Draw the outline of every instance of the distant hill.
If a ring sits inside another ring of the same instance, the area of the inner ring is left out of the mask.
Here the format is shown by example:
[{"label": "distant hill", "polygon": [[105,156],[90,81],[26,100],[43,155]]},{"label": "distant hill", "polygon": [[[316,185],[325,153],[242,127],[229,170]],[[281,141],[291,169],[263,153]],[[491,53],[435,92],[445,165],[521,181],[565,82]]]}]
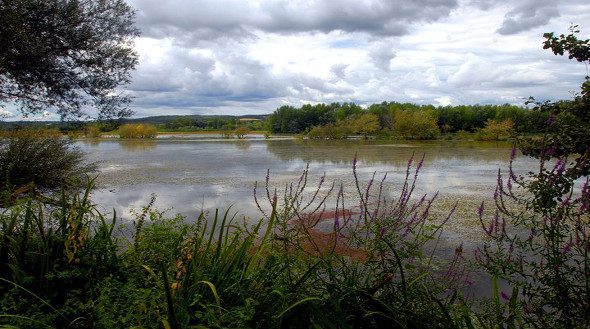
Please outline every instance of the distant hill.
[{"label": "distant hill", "polygon": [[122,122],[139,123],[165,124],[175,119],[181,118],[196,119],[200,119],[223,118],[228,119],[232,118],[237,119],[255,119],[264,120],[268,117],[268,114],[263,115],[242,115],[238,116],[226,115],[177,115],[157,116],[153,116],[140,118],[126,119]]},{"label": "distant hill", "polygon": [[[138,118],[128,118],[119,120],[122,123],[148,123],[157,125],[160,124],[165,124],[175,119],[182,118],[199,119],[223,118],[228,119],[232,118],[237,119],[255,119],[264,120],[268,117],[268,113],[263,115],[242,115],[238,116],[230,115],[171,115],[153,116]],[[42,127],[57,127],[61,129],[72,129],[83,125],[87,122],[79,121],[0,121],[0,127],[7,128],[17,126]]]}]

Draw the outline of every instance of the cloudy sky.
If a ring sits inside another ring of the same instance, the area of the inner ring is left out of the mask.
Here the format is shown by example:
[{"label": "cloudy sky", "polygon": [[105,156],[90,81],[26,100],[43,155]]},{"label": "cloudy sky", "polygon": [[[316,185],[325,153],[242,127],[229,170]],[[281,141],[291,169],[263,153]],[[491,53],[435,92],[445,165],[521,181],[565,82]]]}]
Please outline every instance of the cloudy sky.
[{"label": "cloudy sky", "polygon": [[329,102],[353,102],[363,105],[384,101],[393,101],[440,105],[513,103],[523,105],[523,99],[532,96],[542,99],[568,99],[578,87],[588,69],[584,64],[571,61],[542,49],[542,33],[551,31],[565,33],[572,22],[580,25],[583,37],[590,36],[590,5],[586,0],[237,0],[127,0],[137,11],[137,23],[143,34],[135,42],[140,63],[127,90],[136,98],[133,107],[137,116],[173,114],[255,114],[268,113],[285,104],[299,106],[306,103]]}]

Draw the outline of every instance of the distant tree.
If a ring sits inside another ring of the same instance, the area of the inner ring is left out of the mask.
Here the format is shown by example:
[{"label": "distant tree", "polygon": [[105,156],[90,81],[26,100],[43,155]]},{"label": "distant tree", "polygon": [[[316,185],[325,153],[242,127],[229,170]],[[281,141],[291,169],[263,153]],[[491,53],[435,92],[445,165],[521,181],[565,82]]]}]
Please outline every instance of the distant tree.
[{"label": "distant tree", "polygon": [[140,34],[134,26],[134,11],[122,0],[1,0],[0,8],[0,103],[13,103],[19,105],[23,114],[35,114],[48,109],[56,111],[62,118],[81,117],[85,114],[85,109],[92,106],[97,109],[99,118],[125,117],[132,113],[126,106],[131,100],[117,91],[117,87],[130,81],[130,71],[137,65],[137,55],[133,50],[132,39]]},{"label": "distant tree", "polygon": [[250,128],[244,125],[239,125],[233,132],[233,134],[239,139],[243,139],[246,137],[244,136],[248,134],[251,132]]},{"label": "distant tree", "polygon": [[396,136],[407,139],[435,139],[440,133],[437,123],[437,120],[425,112],[417,111],[411,111],[397,110],[394,116],[393,132]]},{"label": "distant tree", "polygon": [[514,125],[511,119],[507,119],[503,121],[499,122],[491,119],[488,119],[484,128],[478,130],[475,137],[476,140],[497,141],[504,137],[510,136],[513,132]]},{"label": "distant tree", "polygon": [[369,135],[374,134],[380,130],[380,123],[379,118],[377,115],[370,113],[365,113],[358,116],[351,124],[353,133],[359,134],[365,137],[365,138]]}]

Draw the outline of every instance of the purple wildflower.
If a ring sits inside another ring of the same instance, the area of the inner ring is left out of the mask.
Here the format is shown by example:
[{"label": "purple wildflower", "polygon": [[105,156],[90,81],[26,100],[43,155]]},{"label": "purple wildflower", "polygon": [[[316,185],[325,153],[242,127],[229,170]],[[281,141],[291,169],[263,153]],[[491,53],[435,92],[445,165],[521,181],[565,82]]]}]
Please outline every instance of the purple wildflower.
[{"label": "purple wildflower", "polygon": [[416,170],[417,173],[421,168],[423,164],[424,160],[424,155],[418,164]]},{"label": "purple wildflower", "polygon": [[386,232],[386,228],[384,227],[383,226],[380,230],[380,236],[382,237],[384,236]]},{"label": "purple wildflower", "polygon": [[567,197],[562,201],[561,206],[564,207],[570,205],[570,199],[571,198]]},{"label": "purple wildflower", "polygon": [[514,146],[511,151],[510,157],[510,161],[514,160],[514,159],[516,155],[516,149]]},{"label": "purple wildflower", "polygon": [[510,298],[510,297],[506,292],[502,291],[501,294],[502,299],[507,300],[511,299]]},{"label": "purple wildflower", "polygon": [[483,214],[484,208],[484,202],[482,201],[481,205],[478,207],[477,212],[479,217],[481,218]]},{"label": "purple wildflower", "polygon": [[561,175],[564,172],[565,168],[565,162],[563,158],[559,158],[555,166],[554,170],[556,171],[557,175]]},{"label": "purple wildflower", "polygon": [[571,242],[567,242],[563,247],[562,250],[562,254],[568,254],[571,250],[572,244]]}]

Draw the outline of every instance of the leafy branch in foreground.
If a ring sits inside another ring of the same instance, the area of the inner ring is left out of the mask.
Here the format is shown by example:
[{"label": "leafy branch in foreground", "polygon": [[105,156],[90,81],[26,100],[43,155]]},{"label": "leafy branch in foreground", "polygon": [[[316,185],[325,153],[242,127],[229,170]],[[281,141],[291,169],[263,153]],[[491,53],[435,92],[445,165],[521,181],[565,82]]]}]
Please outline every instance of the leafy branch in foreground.
[{"label": "leafy branch in foreground", "polygon": [[[494,195],[495,209],[491,220],[485,220],[483,202],[478,212],[481,223],[488,240],[476,255],[481,265],[493,276],[507,281],[513,288],[512,297],[504,293],[513,305],[512,310],[519,310],[519,315],[527,325],[536,326],[572,328],[590,326],[590,232],[590,110],[589,77],[585,79],[581,93],[572,102],[538,103],[535,110],[549,112],[545,133],[541,137],[521,139],[520,145],[524,153],[539,158],[539,169],[526,175],[516,175],[511,167],[516,153],[516,148],[512,153],[507,175],[498,174],[497,187]],[[575,25],[568,36],[554,37],[552,33],[545,34],[546,41],[544,48],[551,48],[555,54],[568,53],[570,58],[587,63],[590,57],[589,40],[579,40],[576,36],[578,32]]]},{"label": "leafy branch in foreground", "polygon": [[137,64],[137,55],[133,49],[132,39],[140,34],[134,26],[135,13],[124,0],[80,0],[62,1],[26,0],[5,0],[0,3],[0,69],[0,103],[16,103],[23,114],[36,114],[48,110],[54,110],[63,118],[81,118],[89,107],[97,108],[99,118],[127,117],[132,113],[126,107],[131,98],[121,94],[117,87],[130,81],[130,73]]}]

